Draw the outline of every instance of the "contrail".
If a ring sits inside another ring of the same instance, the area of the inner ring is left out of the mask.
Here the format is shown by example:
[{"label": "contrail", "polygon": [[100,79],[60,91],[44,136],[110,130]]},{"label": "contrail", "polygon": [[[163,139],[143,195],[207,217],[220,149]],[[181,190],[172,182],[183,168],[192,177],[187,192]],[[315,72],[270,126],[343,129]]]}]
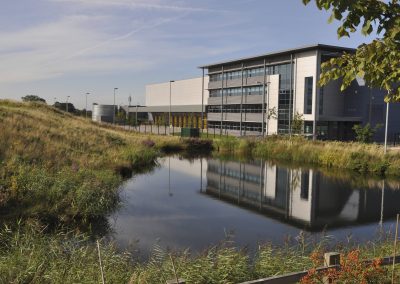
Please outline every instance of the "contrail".
[{"label": "contrail", "polygon": [[113,42],[121,40],[128,38],[134,34],[135,34],[144,30],[152,29],[159,26],[164,24],[170,22],[177,20],[186,16],[187,13],[184,14],[176,17],[164,19],[157,22],[156,23],[144,26],[134,29],[127,33],[110,39],[102,42],[90,47],[85,48],[74,53],[68,56],[61,59],[59,60],[62,61],[72,59],[72,58],[80,56],[89,52],[110,44]]},{"label": "contrail", "polygon": [[89,6],[115,6],[135,8],[145,8],[150,9],[169,10],[178,11],[201,12],[229,12],[229,11],[209,9],[205,8],[195,7],[187,7],[175,5],[165,5],[150,3],[143,2],[139,1],[139,2],[133,0],[131,1],[121,1],[99,0],[47,0],[54,2],[63,2],[70,3],[74,2]]}]

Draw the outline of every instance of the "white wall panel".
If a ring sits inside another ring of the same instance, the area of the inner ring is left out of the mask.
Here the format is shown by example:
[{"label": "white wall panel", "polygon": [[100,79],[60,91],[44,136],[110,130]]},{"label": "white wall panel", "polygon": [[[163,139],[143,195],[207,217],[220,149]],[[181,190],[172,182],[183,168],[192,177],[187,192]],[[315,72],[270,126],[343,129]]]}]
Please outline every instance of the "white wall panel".
[{"label": "white wall panel", "polygon": [[313,82],[314,86],[313,91],[313,103],[312,114],[310,115],[305,114],[304,117],[305,120],[313,120],[314,116],[315,102],[316,87],[317,73],[317,53],[318,52],[314,51],[307,52],[296,54],[297,62],[297,66],[295,66],[295,70],[297,69],[297,73],[295,72],[295,104],[294,113],[299,112],[297,113],[304,114],[304,106],[305,84],[305,77],[313,77]]},{"label": "white wall panel", "polygon": [[[189,79],[176,81],[172,83],[171,100],[171,105],[201,105],[202,101],[202,79],[200,76],[199,78]],[[146,85],[146,106],[169,106],[170,92],[170,82],[165,82],[167,83],[162,83]],[[208,76],[205,76],[204,81],[204,104],[206,105],[208,100],[209,94],[207,89],[209,80]]]}]

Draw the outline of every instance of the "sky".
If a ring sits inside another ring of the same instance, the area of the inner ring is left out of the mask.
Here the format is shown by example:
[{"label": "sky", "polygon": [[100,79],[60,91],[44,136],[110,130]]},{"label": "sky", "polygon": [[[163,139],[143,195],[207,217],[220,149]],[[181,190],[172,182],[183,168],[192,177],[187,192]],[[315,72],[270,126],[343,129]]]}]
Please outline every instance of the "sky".
[{"label": "sky", "polygon": [[116,104],[126,105],[131,95],[133,104],[144,104],[146,84],[201,76],[201,70],[196,67],[205,64],[319,43],[353,47],[370,40],[359,34],[339,40],[336,33],[338,22],[328,23],[329,13],[316,9],[315,4],[304,6],[301,0],[1,0],[0,9],[0,99],[11,99],[20,100],[22,96],[32,94],[45,98],[51,105],[55,100],[65,102],[67,97],[78,108],[85,108],[85,94],[89,92],[88,100],[89,110],[92,103],[113,104],[113,89],[117,87]]}]

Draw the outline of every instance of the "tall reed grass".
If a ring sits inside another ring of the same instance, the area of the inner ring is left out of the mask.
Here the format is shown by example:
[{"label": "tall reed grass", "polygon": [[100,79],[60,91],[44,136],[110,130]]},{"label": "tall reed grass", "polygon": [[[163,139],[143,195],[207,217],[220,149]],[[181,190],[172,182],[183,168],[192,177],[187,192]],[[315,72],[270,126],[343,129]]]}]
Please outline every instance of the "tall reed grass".
[{"label": "tall reed grass", "polygon": [[[328,237],[324,237],[318,240],[313,239],[304,234],[300,235],[281,246],[273,246],[269,244],[260,245],[253,254],[249,250],[237,248],[232,241],[225,241],[198,254],[194,254],[189,251],[173,252],[155,246],[152,254],[147,261],[138,261],[137,255],[127,252],[118,252],[113,244],[109,242],[100,242],[100,252],[106,283],[138,283],[163,284],[177,276],[186,280],[188,284],[238,283],[245,281],[293,272],[306,270],[312,268],[316,257],[322,260],[323,253],[329,251],[337,251],[345,254],[354,249],[360,250],[360,259],[367,259],[391,255],[393,245],[389,236],[375,242],[370,242],[361,246],[351,242],[342,243],[335,243]],[[44,228],[35,223],[30,223],[23,226],[0,229],[0,283],[101,283],[101,274],[97,248],[94,242],[84,235],[60,230],[55,234],[47,234],[43,232]]]},{"label": "tall reed grass", "polygon": [[312,141],[297,137],[289,138],[275,136],[267,139],[247,138],[236,138],[232,137],[217,139],[215,140],[216,148],[219,152],[240,155],[244,153],[258,158],[273,159],[282,161],[300,163],[328,168],[344,169],[366,174],[393,176],[400,176],[400,152],[390,152],[386,155],[384,155],[383,147],[376,144],[366,144],[353,142],[321,141]]}]

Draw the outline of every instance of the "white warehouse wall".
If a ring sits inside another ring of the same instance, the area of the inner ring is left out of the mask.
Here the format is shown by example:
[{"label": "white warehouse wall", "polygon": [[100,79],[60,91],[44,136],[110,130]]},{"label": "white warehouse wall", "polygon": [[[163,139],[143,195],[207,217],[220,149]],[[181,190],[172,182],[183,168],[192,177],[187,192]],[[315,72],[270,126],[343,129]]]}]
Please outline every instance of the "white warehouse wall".
[{"label": "white warehouse wall", "polygon": [[312,114],[305,114],[304,117],[305,120],[313,120],[315,117],[315,107],[316,101],[317,83],[316,83],[318,79],[317,74],[317,51],[306,52],[300,53],[296,55],[296,65],[294,66],[295,70],[295,83],[294,113],[304,114],[304,99],[305,77],[313,77],[313,102]]},{"label": "white warehouse wall", "polygon": [[[171,95],[171,105],[201,105],[202,101],[202,77],[198,77],[198,78],[179,80],[171,83],[172,88]],[[169,100],[170,92],[170,82],[166,82],[162,83],[152,84],[146,85],[146,91],[145,106],[169,106],[170,102]],[[206,105],[209,97],[208,84],[209,80],[208,76],[204,76],[204,105]]]}]

